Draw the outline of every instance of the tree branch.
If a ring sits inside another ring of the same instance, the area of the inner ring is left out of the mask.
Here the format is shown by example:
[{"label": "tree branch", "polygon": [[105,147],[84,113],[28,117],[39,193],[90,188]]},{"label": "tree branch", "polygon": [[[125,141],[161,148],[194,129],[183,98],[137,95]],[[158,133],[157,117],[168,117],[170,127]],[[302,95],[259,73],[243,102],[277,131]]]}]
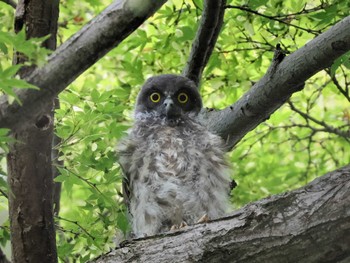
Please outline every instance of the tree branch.
[{"label": "tree branch", "polygon": [[15,2],[12,0],[0,0],[0,1],[5,3],[13,7],[14,8],[18,7],[17,6],[16,2]]},{"label": "tree branch", "polygon": [[139,0],[131,1],[118,0],[105,9],[104,11],[63,44],[49,57],[48,62],[44,67],[35,69],[29,76],[25,78],[28,82],[39,87],[40,91],[24,89],[15,91],[23,105],[21,106],[17,103],[9,104],[5,95],[0,98],[0,128],[24,128],[29,122],[38,118],[49,103],[53,101],[56,95],[64,89],[83,72],[109,51],[116,46],[137,28],[150,16],[166,2],[166,0],[155,0],[143,1]]},{"label": "tree branch", "polygon": [[192,226],[176,232],[144,238],[129,241],[110,253],[95,261],[99,263],[116,262],[238,262],[242,263],[269,262],[287,262],[347,262],[350,258],[350,165],[341,169],[327,174],[304,187],[285,194],[277,195],[249,204],[235,212],[230,216],[204,224]]},{"label": "tree branch", "polygon": [[[227,149],[230,149],[246,135],[250,131],[262,122],[266,120],[275,111],[294,93],[302,89],[305,81],[319,71],[330,66],[335,59],[350,50],[350,15],[348,17],[339,22],[327,31],[321,34],[317,37],[295,52],[285,58],[281,61],[278,60],[278,53],[275,58],[273,64],[263,78],[258,82],[240,99],[237,102],[221,111],[209,110],[203,110],[201,115],[203,123],[209,127],[209,129],[218,134],[227,141]],[[276,65],[276,61],[281,63]]]},{"label": "tree branch", "polygon": [[0,193],[6,198],[8,199],[8,196],[6,192],[0,189]]},{"label": "tree branch", "polygon": [[194,40],[189,58],[183,71],[183,75],[194,81],[198,85],[203,71],[210,57],[216,42],[221,29],[223,23],[223,19],[225,11],[226,0],[216,0],[218,1],[204,0],[204,9],[201,18],[199,28],[197,31],[196,36]]}]

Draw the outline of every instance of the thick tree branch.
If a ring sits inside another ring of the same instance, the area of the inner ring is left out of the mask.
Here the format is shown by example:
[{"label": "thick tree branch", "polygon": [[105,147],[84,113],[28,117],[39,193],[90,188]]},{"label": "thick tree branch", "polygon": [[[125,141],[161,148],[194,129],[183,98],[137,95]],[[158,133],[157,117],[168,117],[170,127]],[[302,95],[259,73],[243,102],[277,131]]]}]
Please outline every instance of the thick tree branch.
[{"label": "thick tree branch", "polygon": [[184,67],[183,75],[189,78],[198,84],[200,80],[202,73],[210,57],[218,37],[221,28],[223,23],[223,19],[225,11],[226,0],[216,0],[218,1],[204,0],[204,9],[201,18],[199,28],[193,43],[190,55],[185,68]]},{"label": "thick tree branch", "polygon": [[196,225],[177,232],[129,241],[123,246],[100,258],[96,262],[100,263],[119,262],[242,262],[271,262],[347,262],[350,258],[350,165],[315,180],[306,186],[291,192],[274,196],[249,204],[233,213],[231,216],[202,225]]},{"label": "thick tree branch", "polygon": [[[275,111],[294,93],[302,89],[305,81],[319,71],[330,66],[334,60],[349,50],[350,50],[350,15],[317,37],[295,52],[283,59],[278,65],[270,67],[266,75],[258,82],[240,99],[235,103],[221,111],[209,110],[203,110],[202,115],[204,123],[214,132],[222,136],[227,142],[227,148],[230,149],[250,131],[262,122],[266,120]],[[279,60],[277,56],[273,63]]]},{"label": "thick tree branch", "polygon": [[118,0],[113,3],[94,19],[61,46],[49,57],[48,62],[44,67],[35,69],[32,74],[25,78],[29,82],[39,87],[41,91],[29,90],[17,90],[16,93],[23,105],[22,107],[17,103],[9,104],[5,95],[0,98],[0,127],[15,128],[24,128],[29,121],[37,119],[50,102],[54,100],[55,96],[63,90],[75,79],[83,72],[109,51],[116,46],[146,20],[150,16],[166,2],[166,0],[150,0],[146,1],[140,0],[129,1],[123,0]]}]

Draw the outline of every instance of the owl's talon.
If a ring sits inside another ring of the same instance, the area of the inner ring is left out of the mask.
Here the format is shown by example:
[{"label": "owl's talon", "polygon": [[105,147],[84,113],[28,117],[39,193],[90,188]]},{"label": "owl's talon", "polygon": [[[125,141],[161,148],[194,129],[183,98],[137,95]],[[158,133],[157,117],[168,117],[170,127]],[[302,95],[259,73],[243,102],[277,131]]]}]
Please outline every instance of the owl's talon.
[{"label": "owl's talon", "polygon": [[179,229],[179,226],[177,225],[172,225],[170,229],[170,231],[174,231]]},{"label": "owl's talon", "polygon": [[188,226],[186,222],[184,221],[182,221],[180,225],[177,225],[175,224],[171,226],[170,231],[174,231],[184,228]]},{"label": "owl's talon", "polygon": [[205,223],[209,222],[210,219],[209,218],[207,214],[204,214],[197,222],[197,224]]},{"label": "owl's talon", "polygon": [[180,229],[183,228],[187,227],[188,226],[186,222],[184,221],[182,221],[179,227]]}]

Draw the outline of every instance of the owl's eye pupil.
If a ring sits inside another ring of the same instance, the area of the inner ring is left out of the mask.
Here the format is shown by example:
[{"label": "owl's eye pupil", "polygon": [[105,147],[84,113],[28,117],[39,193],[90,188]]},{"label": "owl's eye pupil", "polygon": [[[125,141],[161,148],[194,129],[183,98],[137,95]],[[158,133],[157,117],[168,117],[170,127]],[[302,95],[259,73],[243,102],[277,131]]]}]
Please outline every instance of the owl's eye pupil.
[{"label": "owl's eye pupil", "polygon": [[151,101],[155,103],[159,102],[161,97],[159,93],[155,92],[151,94],[150,97]]},{"label": "owl's eye pupil", "polygon": [[178,101],[183,104],[187,102],[188,100],[188,95],[186,93],[180,92],[182,93],[179,93],[178,97]]}]

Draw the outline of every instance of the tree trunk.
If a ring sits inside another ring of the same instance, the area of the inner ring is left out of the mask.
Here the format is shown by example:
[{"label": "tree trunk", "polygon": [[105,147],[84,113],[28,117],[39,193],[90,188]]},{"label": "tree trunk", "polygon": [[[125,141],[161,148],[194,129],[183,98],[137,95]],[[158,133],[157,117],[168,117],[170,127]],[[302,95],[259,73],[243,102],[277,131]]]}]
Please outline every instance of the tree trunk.
[{"label": "tree trunk", "polygon": [[124,262],[215,262],[226,262],[253,263],[267,262],[271,263],[292,262],[304,263],[317,262],[350,262],[350,165],[325,175],[315,180],[306,186],[288,193],[274,196],[249,204],[235,212],[230,216],[204,224],[195,225],[176,232],[132,240],[125,243],[120,247],[95,261],[99,263]]},{"label": "tree trunk", "polygon": [[54,224],[52,206],[52,198],[53,184],[51,160],[51,144],[53,128],[52,119],[52,114],[43,117],[43,127],[33,123],[33,128],[14,132],[13,137],[18,141],[10,146],[10,152],[8,155],[8,180],[11,191],[9,197],[10,222],[11,232],[12,258],[12,262],[57,262],[57,257],[56,253]]},{"label": "tree trunk", "polygon": [[[53,182],[51,156],[53,129],[53,101],[42,111],[45,112],[24,129],[13,129],[11,135],[17,141],[10,145],[10,150],[8,156],[8,180],[10,189],[9,200],[12,258],[12,262],[57,262],[57,257],[53,213]],[[58,14],[58,0],[31,0],[29,1],[19,1],[16,11],[15,28],[16,32],[25,28],[27,38],[40,37],[51,34],[50,38],[42,45],[51,49],[56,49],[56,38]],[[26,59],[18,53],[14,58],[14,63],[20,63]],[[32,66],[20,71],[20,76],[23,77],[32,71]]]}]

